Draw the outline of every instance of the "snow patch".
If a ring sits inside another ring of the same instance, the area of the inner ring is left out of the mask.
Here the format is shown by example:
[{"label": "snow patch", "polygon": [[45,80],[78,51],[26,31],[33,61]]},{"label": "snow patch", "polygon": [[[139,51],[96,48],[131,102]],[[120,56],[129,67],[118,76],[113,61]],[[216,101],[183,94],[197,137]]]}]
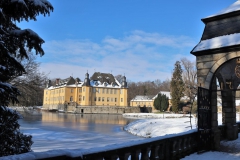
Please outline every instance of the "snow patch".
[{"label": "snow patch", "polygon": [[239,45],[240,43],[240,33],[235,33],[237,34],[233,34],[221,36],[210,39],[204,40],[199,43],[193,50],[193,52],[203,51],[205,50],[216,49],[230,46]]}]

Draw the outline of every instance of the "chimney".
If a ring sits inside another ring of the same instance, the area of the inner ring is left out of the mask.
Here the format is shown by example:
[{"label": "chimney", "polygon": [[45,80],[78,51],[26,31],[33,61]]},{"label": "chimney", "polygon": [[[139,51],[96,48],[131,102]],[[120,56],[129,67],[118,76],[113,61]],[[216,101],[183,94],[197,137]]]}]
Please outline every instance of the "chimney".
[{"label": "chimney", "polygon": [[56,85],[59,85],[59,80],[61,79],[57,78],[56,81]]}]

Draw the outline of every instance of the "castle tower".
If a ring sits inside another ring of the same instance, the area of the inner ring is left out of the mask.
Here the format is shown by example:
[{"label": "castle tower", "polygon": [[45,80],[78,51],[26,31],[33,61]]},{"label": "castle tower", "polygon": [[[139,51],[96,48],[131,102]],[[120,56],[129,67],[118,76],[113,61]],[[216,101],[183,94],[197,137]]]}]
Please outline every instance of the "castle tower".
[{"label": "castle tower", "polygon": [[89,75],[87,72],[85,75],[84,83],[82,87],[82,105],[88,106],[91,105],[91,100],[92,96],[91,98],[91,92],[92,94],[91,89]]},{"label": "castle tower", "polygon": [[128,107],[126,106],[128,106],[127,102],[128,90],[126,79],[125,75],[124,77],[123,75],[123,80],[121,84],[120,95],[120,106]]}]

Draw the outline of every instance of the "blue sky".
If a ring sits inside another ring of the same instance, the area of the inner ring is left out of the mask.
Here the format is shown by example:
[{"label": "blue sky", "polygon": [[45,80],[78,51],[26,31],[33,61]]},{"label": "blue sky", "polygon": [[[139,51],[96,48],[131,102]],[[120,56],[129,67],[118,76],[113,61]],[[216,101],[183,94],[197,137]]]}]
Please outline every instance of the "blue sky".
[{"label": "blue sky", "polygon": [[174,67],[174,63],[184,57],[194,62],[195,57],[189,53],[200,40],[204,27],[201,19],[214,14],[234,3],[236,0],[173,0],[169,1],[163,0],[67,0],[48,0],[52,3],[54,10],[49,17],[39,16],[37,21],[21,22],[19,25],[22,29],[29,28],[38,33],[45,41],[43,48],[45,51],[45,55],[37,59],[41,63],[40,70],[48,74],[49,78],[66,78],[70,76],[81,78],[83,81],[86,71],[91,75],[95,72],[111,73],[114,75],[125,74],[128,80],[135,81],[142,81],[159,79],[163,80],[170,79]]}]

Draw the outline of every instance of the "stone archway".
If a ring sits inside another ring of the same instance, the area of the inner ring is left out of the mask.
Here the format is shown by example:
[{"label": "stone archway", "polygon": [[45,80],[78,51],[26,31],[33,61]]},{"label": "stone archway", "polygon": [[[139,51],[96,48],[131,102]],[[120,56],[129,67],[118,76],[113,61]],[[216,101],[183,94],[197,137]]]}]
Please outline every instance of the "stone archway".
[{"label": "stone archway", "polygon": [[222,122],[225,128],[225,132],[227,140],[233,140],[238,138],[238,128],[236,124],[236,93],[239,89],[240,79],[240,58],[238,57],[229,60],[221,65],[215,72],[213,75],[211,85],[216,87],[216,83],[218,83],[218,87],[213,88],[214,87],[209,87],[212,88],[212,94],[216,94],[221,97],[222,103]]},{"label": "stone archway", "polygon": [[[218,93],[221,93],[222,101],[223,122],[224,128],[225,133],[228,140],[233,140],[238,138],[238,134],[236,122],[236,106],[235,101],[236,91],[240,82],[240,73],[238,77],[235,72],[236,61],[240,56],[240,20],[240,0],[218,13],[212,16],[202,19],[205,25],[204,31],[200,41],[193,49],[191,53],[196,56],[197,74],[198,87],[202,90],[207,90],[209,96],[207,97],[209,100],[209,107],[204,108],[210,108],[210,125],[212,137],[211,145],[211,149],[218,149],[220,142],[220,132],[218,128],[217,97]],[[217,80],[220,85],[218,88]],[[239,70],[240,68],[240,60],[239,62]],[[204,99],[201,101],[204,102]]]},{"label": "stone archway", "polygon": [[[211,130],[211,136],[201,135],[199,136],[204,137],[210,137],[214,138],[210,141],[211,145],[211,149],[218,149],[220,142],[220,138],[221,134],[218,128],[218,106],[217,97],[221,95],[222,103],[222,113],[223,117],[222,120],[224,127],[224,131],[226,136],[225,138],[229,140],[234,140],[238,138],[238,128],[236,124],[236,105],[235,103],[236,91],[239,90],[240,78],[240,50],[239,52],[235,52],[234,57],[232,53],[231,59],[227,53],[218,54],[209,56],[197,57],[197,65],[198,85],[202,88],[201,91],[204,89],[208,91],[209,98],[209,102],[210,113],[206,113],[208,110],[202,111],[205,112],[202,116],[199,112],[198,115],[199,121],[206,121],[201,119],[201,117],[210,117],[209,121],[203,123],[212,123],[208,127],[210,126]],[[210,133],[208,128],[203,128],[205,133]],[[198,100],[202,98],[202,95],[198,95]],[[198,108],[203,109],[199,104]],[[203,65],[207,63],[209,65]],[[206,108],[206,103],[204,107]],[[206,99],[206,97],[203,98]]]},{"label": "stone archway", "polygon": [[236,52],[231,52],[215,54],[199,56],[197,56],[197,72],[198,78],[197,76],[198,82],[198,86],[201,86],[207,89],[210,89],[212,79],[214,74],[221,65],[232,59],[240,57],[240,51],[234,51]]}]

